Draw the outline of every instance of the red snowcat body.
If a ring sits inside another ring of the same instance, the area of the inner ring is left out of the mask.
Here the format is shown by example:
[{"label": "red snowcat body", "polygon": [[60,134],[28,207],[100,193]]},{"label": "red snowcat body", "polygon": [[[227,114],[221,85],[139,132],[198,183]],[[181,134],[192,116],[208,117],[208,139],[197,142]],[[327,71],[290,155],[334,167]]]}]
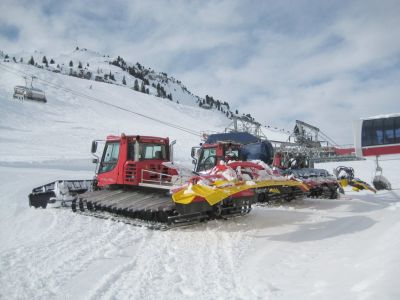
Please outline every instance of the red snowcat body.
[{"label": "red snowcat body", "polygon": [[123,134],[120,136],[115,136],[111,135],[107,137],[106,142],[101,161],[98,168],[97,177],[97,187],[103,187],[116,185],[137,186],[141,185],[148,186],[161,186],[170,183],[172,175],[178,175],[176,170],[164,166],[162,162],[167,162],[171,161],[169,143],[169,138],[165,138],[149,136],[127,136]]}]

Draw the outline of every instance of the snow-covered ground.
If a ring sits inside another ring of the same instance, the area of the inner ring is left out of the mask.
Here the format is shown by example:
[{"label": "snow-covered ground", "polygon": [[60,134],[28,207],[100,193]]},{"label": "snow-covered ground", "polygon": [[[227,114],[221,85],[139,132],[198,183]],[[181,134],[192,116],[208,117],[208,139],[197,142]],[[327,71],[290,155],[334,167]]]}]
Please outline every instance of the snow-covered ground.
[{"label": "snow-covered ground", "polygon": [[[396,284],[400,274],[400,192],[399,161],[382,162],[385,174],[391,181],[395,190],[377,193],[347,191],[346,196],[338,200],[308,199],[277,207],[255,207],[248,216],[225,221],[214,221],[189,227],[160,232],[78,215],[66,210],[29,208],[27,196],[33,187],[58,179],[91,178],[93,173],[89,152],[91,140],[113,133],[128,133],[167,136],[177,140],[176,159],[190,166],[190,147],[200,142],[198,137],[131,114],[72,95],[62,90],[47,89],[48,104],[21,102],[11,99],[13,85],[18,84],[18,76],[0,71],[0,299],[7,299],[290,299],[400,299],[400,291]],[[117,86],[94,82],[91,90],[88,81],[47,72],[34,68],[20,65],[14,67],[35,73],[39,77],[147,115],[151,114],[163,120],[193,129],[221,131],[229,120],[217,113],[176,104]],[[372,177],[375,164],[369,161],[358,161],[344,164],[355,168],[356,176],[369,182]],[[331,171],[338,162],[317,165]]]}]

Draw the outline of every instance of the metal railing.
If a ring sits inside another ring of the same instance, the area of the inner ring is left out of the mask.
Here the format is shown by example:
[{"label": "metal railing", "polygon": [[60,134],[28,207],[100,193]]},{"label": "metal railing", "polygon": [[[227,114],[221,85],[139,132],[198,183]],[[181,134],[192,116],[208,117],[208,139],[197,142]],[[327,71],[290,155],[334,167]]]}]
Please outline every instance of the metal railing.
[{"label": "metal railing", "polygon": [[[183,185],[184,181],[182,177],[178,175],[171,175],[154,171],[145,169],[141,169],[141,184],[150,184],[154,186],[167,187],[171,187],[175,185]],[[157,178],[149,179],[145,179],[145,174],[151,174],[156,175]]]}]

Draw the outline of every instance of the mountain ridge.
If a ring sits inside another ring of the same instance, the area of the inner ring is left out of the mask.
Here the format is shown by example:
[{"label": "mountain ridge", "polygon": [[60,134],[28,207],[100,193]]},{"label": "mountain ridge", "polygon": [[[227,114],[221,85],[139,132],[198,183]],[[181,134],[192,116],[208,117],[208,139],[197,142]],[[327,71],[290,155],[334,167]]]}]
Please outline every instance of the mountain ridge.
[{"label": "mountain ridge", "polygon": [[[164,72],[158,72],[150,68],[145,67],[138,62],[134,63],[128,62],[123,58],[119,56],[115,57],[84,48],[77,47],[70,54],[62,54],[52,57],[41,51],[35,51],[31,53],[24,51],[13,54],[7,54],[3,51],[0,51],[0,58],[5,62],[9,62],[29,64],[53,72],[85,79],[109,83],[128,87],[137,91],[149,94],[176,102],[191,106],[197,106],[204,109],[215,110],[219,111],[229,118],[239,114],[238,110],[232,111],[231,106],[228,102],[215,99],[207,94],[204,98],[194,94],[180,81]],[[250,120],[254,121],[250,114],[243,114],[242,117],[246,117]]]}]

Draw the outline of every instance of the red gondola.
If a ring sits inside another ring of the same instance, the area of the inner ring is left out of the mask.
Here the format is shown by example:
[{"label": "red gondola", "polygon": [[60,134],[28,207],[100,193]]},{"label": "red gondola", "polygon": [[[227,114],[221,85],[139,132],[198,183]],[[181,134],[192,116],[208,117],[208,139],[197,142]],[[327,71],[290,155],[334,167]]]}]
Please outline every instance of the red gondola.
[{"label": "red gondola", "polygon": [[355,144],[356,155],[360,157],[375,158],[377,166],[373,183],[376,189],[391,189],[390,184],[386,178],[382,176],[382,169],[379,165],[379,159],[400,159],[400,113],[385,115],[381,115],[359,120],[354,122]]}]

